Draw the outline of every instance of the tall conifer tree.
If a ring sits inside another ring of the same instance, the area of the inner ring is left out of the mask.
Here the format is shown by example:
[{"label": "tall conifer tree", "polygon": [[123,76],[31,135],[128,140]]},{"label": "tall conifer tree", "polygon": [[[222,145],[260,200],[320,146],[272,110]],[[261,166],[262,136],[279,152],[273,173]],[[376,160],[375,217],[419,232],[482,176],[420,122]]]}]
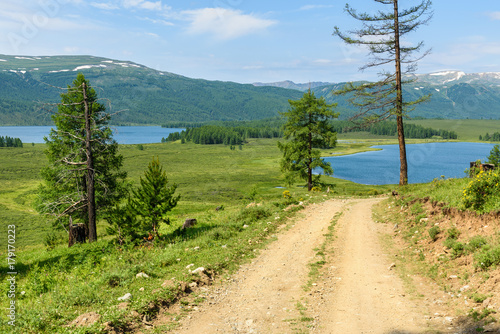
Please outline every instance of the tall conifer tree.
[{"label": "tall conifer tree", "polygon": [[[406,101],[403,96],[403,85],[412,81],[405,79],[405,74],[413,73],[416,69],[416,62],[425,56],[430,51],[426,51],[416,57],[413,55],[423,49],[423,41],[413,46],[408,43],[404,44],[403,38],[429,21],[432,16],[430,0],[423,0],[417,5],[404,10],[400,10],[398,0],[374,0],[375,2],[389,7],[386,12],[380,11],[376,14],[359,13],[347,4],[345,10],[350,16],[363,23],[362,28],[344,33],[336,26],[333,35],[340,37],[347,44],[368,47],[372,60],[360,69],[362,70],[373,67],[384,67],[381,74],[382,79],[377,82],[355,86],[351,83],[337,94],[354,93],[351,101],[354,105],[360,107],[361,111],[351,119],[362,127],[372,123],[392,117],[396,117],[400,155],[400,186],[408,183],[408,171],[403,119],[408,112],[412,110],[413,106],[429,99],[431,96],[424,96],[414,101]],[[392,64],[393,70],[387,71],[385,67]]]},{"label": "tall conifer tree", "polygon": [[332,109],[337,104],[326,104],[324,97],[317,99],[312,91],[310,90],[304,94],[302,98],[296,101],[289,100],[291,108],[281,115],[287,120],[284,126],[284,137],[288,142],[278,142],[278,147],[283,153],[283,157],[281,161],[281,169],[288,184],[292,184],[297,177],[307,181],[308,190],[311,190],[315,183],[318,183],[320,175],[313,177],[313,169],[320,167],[325,175],[333,175],[333,170],[330,165],[322,159],[318,148],[328,148],[336,146],[336,133],[328,120],[339,117]]},{"label": "tall conifer tree", "polygon": [[47,145],[46,154],[50,164],[42,170],[42,176],[45,182],[40,186],[37,207],[39,211],[54,215],[59,221],[67,216],[72,217],[73,221],[85,223],[88,229],[88,236],[90,243],[97,240],[96,222],[98,213],[111,208],[125,193],[123,182],[127,174],[120,170],[123,158],[118,152],[118,144],[112,139],[112,131],[108,125],[110,117],[103,104],[99,103],[95,90],[91,87],[81,72],[74,81],[72,86],[68,86],[66,93],[61,94],[61,102],[57,106],[57,111],[52,116],[55,126],[51,131],[48,137],[43,138]]},{"label": "tall conifer tree", "polygon": [[144,174],[144,178],[140,177],[140,187],[133,191],[134,197],[131,201],[132,211],[142,218],[139,222],[141,232],[149,231],[158,236],[158,231],[160,223],[164,223],[169,224],[170,222],[166,214],[176,206],[180,196],[174,196],[177,185],[168,186],[168,178],[158,158],[156,160],[153,156],[153,160],[149,163],[148,168]]}]

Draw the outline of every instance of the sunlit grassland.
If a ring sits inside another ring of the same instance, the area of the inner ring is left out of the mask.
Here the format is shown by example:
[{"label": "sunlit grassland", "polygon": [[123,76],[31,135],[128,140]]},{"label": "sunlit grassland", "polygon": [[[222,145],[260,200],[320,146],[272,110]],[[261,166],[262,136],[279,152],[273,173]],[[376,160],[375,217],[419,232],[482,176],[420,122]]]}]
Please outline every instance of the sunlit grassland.
[{"label": "sunlit grassland", "polygon": [[[123,169],[127,171],[129,180],[133,185],[137,185],[153,156],[158,157],[168,175],[170,182],[178,185],[176,193],[181,195],[181,200],[172,213],[173,227],[177,227],[189,216],[202,214],[222,205],[226,207],[254,201],[265,201],[281,196],[285,186],[279,170],[279,162],[281,155],[277,147],[275,139],[252,139],[240,149],[232,150],[223,145],[200,145],[176,142],[163,144],[144,144],[140,150],[138,145],[120,145],[120,152],[124,157]],[[18,247],[40,245],[51,226],[49,221],[35,212],[32,203],[36,196],[36,191],[41,181],[40,176],[40,169],[48,164],[44,152],[45,144],[36,144],[35,146],[27,145],[23,148],[0,148],[0,226],[4,231],[7,225],[16,225]],[[377,188],[379,192],[385,192],[389,188],[382,186],[376,187],[359,185],[348,181],[324,177],[325,182],[337,185],[330,187],[347,195],[362,194]],[[372,143],[339,143],[338,147],[332,150],[325,150],[324,155],[338,152],[353,153],[367,150]],[[299,183],[288,189],[299,198],[308,193]],[[105,222],[99,222],[98,227],[101,236],[105,231]],[[7,239],[1,238],[0,243],[0,253],[2,252]]]},{"label": "sunlit grassland", "polygon": [[23,148],[0,148],[0,228],[2,229],[0,243],[0,254],[4,253],[7,241],[7,225],[16,225],[17,247],[40,244],[50,227],[35,211],[32,205],[33,200],[36,195],[36,190],[40,181],[39,173],[41,166],[45,164],[45,157],[43,153],[43,149],[44,145],[38,144],[34,146],[27,145]]},{"label": "sunlit grassland", "polygon": [[[136,186],[152,158],[158,156],[171,182],[178,184],[177,193],[181,195],[181,200],[170,216],[173,225],[163,227],[159,232],[165,239],[154,245],[146,243],[139,247],[131,245],[118,245],[105,232],[105,222],[98,221],[98,242],[68,247],[63,243],[51,249],[44,246],[44,239],[52,224],[34,211],[32,204],[40,181],[39,170],[48,163],[43,153],[44,145],[27,145],[23,148],[0,150],[0,224],[2,239],[0,245],[0,258],[6,258],[6,232],[9,225],[16,225],[16,279],[17,325],[12,333],[102,333],[105,322],[126,331],[128,321],[139,321],[145,316],[154,316],[160,306],[175,301],[179,294],[178,281],[189,282],[196,278],[185,268],[191,264],[195,267],[203,266],[211,273],[221,275],[237,268],[241,262],[253,257],[267,242],[271,241],[279,226],[287,223],[294,210],[283,211],[290,204],[320,202],[333,196],[370,195],[390,191],[386,186],[366,186],[331,178],[324,178],[331,186],[331,193],[319,192],[308,193],[301,183],[285,188],[292,194],[292,199],[283,198],[284,184],[279,171],[280,154],[275,140],[267,139],[251,140],[240,149],[232,150],[223,145],[200,145],[175,143],[120,146],[129,180]],[[95,325],[85,329],[63,327],[80,315],[91,311],[99,313],[102,317]],[[172,232],[188,218],[197,218],[198,224],[183,236],[177,236]],[[134,296],[126,309],[118,308],[118,298],[128,292]],[[0,281],[6,282],[7,263],[3,260],[0,264]],[[0,333],[11,329],[3,316],[0,320]],[[0,284],[0,296],[6,296],[8,284]],[[10,299],[1,297],[0,308],[5,309]],[[167,288],[161,286],[166,279],[175,282]],[[145,279],[135,277],[141,271],[150,277]],[[225,206],[223,211],[215,211],[216,206]],[[131,316],[131,311],[138,312],[139,316]],[[246,208],[252,202],[260,204]],[[347,146],[338,149],[351,149]]]},{"label": "sunlit grassland", "polygon": [[455,131],[458,135],[458,141],[479,141],[479,135],[483,136],[487,133],[491,134],[495,132],[500,132],[500,120],[496,120],[456,119],[457,120],[449,119],[443,120],[429,119],[424,120],[408,120],[407,123],[415,124],[436,129],[442,129],[451,131]]}]

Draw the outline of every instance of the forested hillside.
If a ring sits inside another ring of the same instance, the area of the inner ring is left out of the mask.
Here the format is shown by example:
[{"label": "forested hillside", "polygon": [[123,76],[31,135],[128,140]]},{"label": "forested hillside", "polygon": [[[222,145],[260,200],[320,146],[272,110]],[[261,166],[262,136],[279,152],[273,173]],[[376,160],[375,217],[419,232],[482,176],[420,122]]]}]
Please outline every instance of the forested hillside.
[{"label": "forested hillside", "polygon": [[[424,82],[416,82],[404,86],[403,91],[403,95],[406,100],[411,101],[415,100],[424,95],[431,94],[430,101],[417,105],[414,111],[411,112],[410,117],[432,118],[455,119],[500,119],[500,86],[490,86],[480,82],[470,83],[463,82],[457,83],[448,83],[443,85],[437,84],[435,85]],[[343,118],[349,117],[355,113],[348,101],[348,97],[341,97],[333,95],[333,91],[339,90],[343,88],[346,83],[338,83],[325,86],[314,89],[315,93],[319,96],[323,96],[330,102],[338,102],[338,110]]]},{"label": "forested hillside", "polygon": [[27,57],[19,57],[0,55],[0,95],[0,125],[44,125],[51,124],[49,103],[56,103],[60,101],[61,88],[67,87],[75,78],[78,72],[82,72],[96,90],[100,99],[107,100],[109,112],[119,112],[113,119],[114,124],[120,125],[135,124],[162,124],[166,122],[203,122],[211,120],[250,120],[271,117],[288,108],[288,99],[299,99],[302,92],[273,87],[257,87],[229,82],[211,81],[188,78],[170,73],[158,71],[134,63],[87,56]]},{"label": "forested hillside", "polygon": [[[76,78],[77,73],[82,72],[108,106],[109,112],[118,113],[111,118],[114,125],[182,123],[188,124],[211,121],[230,121],[253,120],[274,117],[288,109],[288,99],[297,100],[302,96],[306,84],[295,84],[291,82],[255,85],[187,78],[176,74],[156,70],[130,62],[90,56],[67,56],[33,57],[0,55],[0,125],[51,125],[50,112],[54,107],[49,104],[59,102],[62,90]],[[410,117],[457,119],[500,119],[500,80],[493,74],[462,75],[453,71],[418,76],[418,81],[405,87],[404,95],[409,101],[431,92],[431,101],[417,106]],[[340,112],[340,119],[347,119],[358,111],[349,104],[347,96],[334,96],[333,91],[341,89],[346,83],[329,84],[321,83],[310,83],[311,89],[319,96],[324,96],[328,102],[338,102],[336,112]]]}]

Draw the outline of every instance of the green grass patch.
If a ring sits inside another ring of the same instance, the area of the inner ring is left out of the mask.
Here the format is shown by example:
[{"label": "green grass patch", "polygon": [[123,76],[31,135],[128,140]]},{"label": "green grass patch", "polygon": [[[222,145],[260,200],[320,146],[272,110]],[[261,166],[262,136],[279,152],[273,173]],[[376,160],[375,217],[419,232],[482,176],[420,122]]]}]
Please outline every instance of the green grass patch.
[{"label": "green grass patch", "polygon": [[333,217],[331,222],[328,227],[328,231],[325,235],[325,240],[320,247],[316,249],[316,253],[315,257],[309,264],[310,271],[309,272],[309,279],[307,283],[303,287],[304,291],[310,291],[310,290],[314,283],[318,280],[321,275],[321,270],[327,262],[327,249],[333,239],[334,231],[336,225],[338,221],[341,217],[343,213],[339,212]]},{"label": "green grass patch", "polygon": [[[173,224],[162,226],[160,230],[161,239],[136,245],[118,245],[112,236],[106,235],[106,222],[98,221],[98,242],[66,248],[67,236],[62,232],[53,232],[49,220],[35,212],[32,206],[40,180],[39,171],[47,162],[43,152],[45,145],[39,144],[18,149],[0,149],[0,230],[7,231],[9,225],[16,225],[16,303],[18,311],[14,333],[103,333],[105,321],[125,332],[130,321],[137,321],[144,316],[153,317],[162,306],[175,302],[183,294],[179,292],[180,282],[188,283],[195,279],[187,267],[192,264],[192,269],[203,266],[212,276],[235,271],[240,264],[255,256],[260,248],[270,241],[280,225],[304,205],[325,200],[334,194],[338,196],[363,195],[387,192],[389,187],[366,186],[332,178],[324,178],[331,190],[329,196],[324,191],[308,193],[301,183],[284,189],[279,167],[280,153],[274,139],[250,140],[241,150],[232,150],[223,145],[197,145],[189,143],[144,144],[141,151],[134,145],[120,145],[120,151],[124,158],[124,170],[128,172],[128,180],[136,185],[153,156],[158,157],[167,173],[170,182],[178,185],[176,193],[181,195],[181,200],[169,216]],[[85,329],[63,327],[79,316],[90,311],[99,313],[102,318],[94,325]],[[198,224],[183,234],[174,234],[186,218],[197,218]],[[132,298],[127,309],[118,308],[119,300],[125,293],[132,293]],[[7,254],[7,238],[0,239],[0,257],[5,258]],[[0,265],[0,280],[6,281],[7,264],[5,260]],[[12,332],[4,317],[0,323],[0,332]],[[324,252],[319,251],[315,264],[318,268],[324,264]],[[7,295],[7,284],[1,284],[0,295]],[[10,298],[1,298],[0,308],[5,308]],[[161,287],[167,279],[176,283],[168,287]],[[297,205],[293,210],[282,211],[291,204]],[[289,191],[290,198],[283,198],[283,190]],[[135,277],[140,272],[147,274],[148,278]],[[133,310],[138,313],[137,319],[130,315]],[[309,323],[307,316],[299,322]],[[215,211],[216,206],[224,209]]]},{"label": "green grass patch", "polygon": [[415,124],[436,129],[443,129],[451,131],[455,131],[458,135],[458,141],[479,141],[479,136],[488,133],[492,134],[500,129],[500,120],[486,120],[464,119],[451,119],[445,120],[427,119],[425,120],[407,120],[407,124]]}]

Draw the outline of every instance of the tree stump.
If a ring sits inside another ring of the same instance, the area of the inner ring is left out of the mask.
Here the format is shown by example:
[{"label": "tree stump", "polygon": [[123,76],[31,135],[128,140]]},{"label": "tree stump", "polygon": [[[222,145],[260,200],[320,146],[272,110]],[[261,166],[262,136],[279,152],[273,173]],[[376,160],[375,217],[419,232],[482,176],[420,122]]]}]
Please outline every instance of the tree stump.
[{"label": "tree stump", "polygon": [[181,229],[182,230],[192,227],[197,223],[197,220],[195,219],[188,219],[190,218],[186,219]]},{"label": "tree stump", "polygon": [[71,219],[70,218],[69,229],[69,234],[68,247],[72,246],[76,243],[85,243],[87,238],[88,233],[85,224],[73,224]]}]

